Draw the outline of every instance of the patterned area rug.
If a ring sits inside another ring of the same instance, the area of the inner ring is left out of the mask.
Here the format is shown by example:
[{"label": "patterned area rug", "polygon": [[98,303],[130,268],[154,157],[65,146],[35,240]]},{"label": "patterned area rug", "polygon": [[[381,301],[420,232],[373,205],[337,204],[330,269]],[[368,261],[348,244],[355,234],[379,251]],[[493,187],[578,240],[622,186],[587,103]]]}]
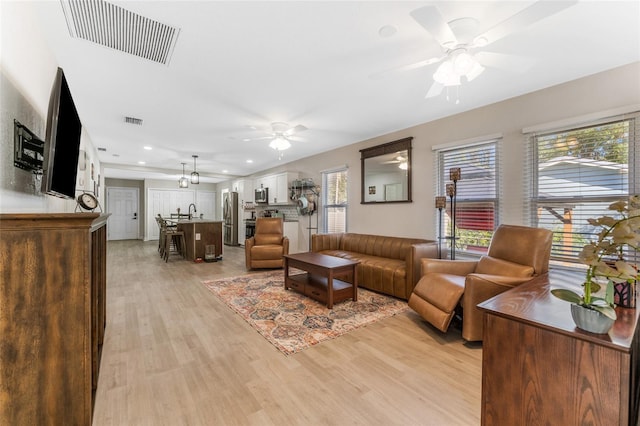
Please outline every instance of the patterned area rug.
[{"label": "patterned area rug", "polygon": [[286,355],[293,354],[323,341],[337,337],[358,328],[407,310],[406,302],[359,288],[357,303],[349,300],[334,304],[333,309],[329,309],[324,305],[291,290],[284,290],[284,275],[282,270],[202,282],[206,287],[220,298],[232,309],[239,314],[263,336],[277,348]]}]

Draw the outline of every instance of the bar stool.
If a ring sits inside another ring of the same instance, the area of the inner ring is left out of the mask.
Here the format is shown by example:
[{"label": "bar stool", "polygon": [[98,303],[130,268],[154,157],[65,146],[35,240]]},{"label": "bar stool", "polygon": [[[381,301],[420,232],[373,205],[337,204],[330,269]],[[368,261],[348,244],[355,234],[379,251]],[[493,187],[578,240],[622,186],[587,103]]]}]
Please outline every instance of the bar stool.
[{"label": "bar stool", "polygon": [[171,253],[181,254],[183,258],[186,258],[186,244],[183,231],[175,230],[168,230],[168,228],[165,232],[163,257],[166,263]]},{"label": "bar stool", "polygon": [[163,257],[164,247],[164,238],[166,223],[159,213],[155,218],[159,228],[158,249],[157,249],[161,257]]}]

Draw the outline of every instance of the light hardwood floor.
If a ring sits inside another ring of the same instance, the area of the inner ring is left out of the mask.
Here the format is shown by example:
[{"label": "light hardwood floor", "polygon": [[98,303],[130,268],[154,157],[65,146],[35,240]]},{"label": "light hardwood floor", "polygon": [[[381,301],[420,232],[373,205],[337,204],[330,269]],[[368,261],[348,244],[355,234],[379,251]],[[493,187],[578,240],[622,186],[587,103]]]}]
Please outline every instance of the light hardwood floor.
[{"label": "light hardwood floor", "polygon": [[445,335],[433,329],[411,311],[381,321],[290,356],[284,356],[200,283],[204,280],[246,274],[243,249],[224,246],[224,258],[221,262],[197,264],[173,256],[167,264],[158,257],[156,242],[114,241],[108,243],[107,326],[93,420],[95,426],[112,425],[475,425],[480,423],[481,365],[481,344],[464,344],[459,330],[453,328]]}]

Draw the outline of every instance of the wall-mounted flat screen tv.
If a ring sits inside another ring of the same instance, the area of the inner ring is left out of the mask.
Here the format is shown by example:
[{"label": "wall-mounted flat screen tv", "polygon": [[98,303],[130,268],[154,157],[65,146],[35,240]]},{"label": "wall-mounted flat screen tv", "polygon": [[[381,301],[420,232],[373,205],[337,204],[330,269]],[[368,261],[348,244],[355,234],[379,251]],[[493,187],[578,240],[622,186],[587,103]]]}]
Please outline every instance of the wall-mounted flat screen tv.
[{"label": "wall-mounted flat screen tv", "polygon": [[75,198],[75,192],[82,126],[65,77],[63,70],[58,68],[50,97],[47,120],[43,168],[42,192],[62,198]]}]

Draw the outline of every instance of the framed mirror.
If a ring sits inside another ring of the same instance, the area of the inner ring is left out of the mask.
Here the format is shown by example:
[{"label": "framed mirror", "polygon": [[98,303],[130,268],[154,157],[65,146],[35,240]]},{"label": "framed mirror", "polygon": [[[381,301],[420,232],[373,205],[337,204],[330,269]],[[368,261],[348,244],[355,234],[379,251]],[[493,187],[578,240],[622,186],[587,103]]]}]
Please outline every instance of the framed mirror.
[{"label": "framed mirror", "polygon": [[413,137],[409,137],[373,147],[360,150],[361,154],[361,204],[368,204],[412,202],[411,189],[411,170],[412,166],[411,159],[411,143]]}]

